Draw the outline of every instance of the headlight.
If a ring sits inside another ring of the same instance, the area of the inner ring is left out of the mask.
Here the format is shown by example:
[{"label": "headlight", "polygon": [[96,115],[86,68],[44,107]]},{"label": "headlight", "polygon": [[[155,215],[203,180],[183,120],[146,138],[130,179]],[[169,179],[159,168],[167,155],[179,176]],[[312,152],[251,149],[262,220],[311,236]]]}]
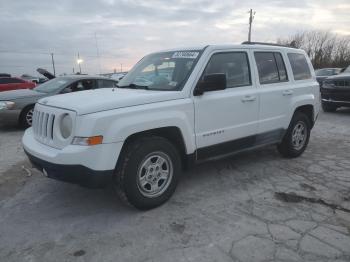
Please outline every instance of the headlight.
[{"label": "headlight", "polygon": [[0,101],[0,110],[5,109],[13,109],[15,105],[15,103],[11,101]]},{"label": "headlight", "polygon": [[69,114],[65,114],[61,119],[60,124],[60,130],[62,137],[66,139],[70,136],[72,132],[73,122],[71,116]]}]

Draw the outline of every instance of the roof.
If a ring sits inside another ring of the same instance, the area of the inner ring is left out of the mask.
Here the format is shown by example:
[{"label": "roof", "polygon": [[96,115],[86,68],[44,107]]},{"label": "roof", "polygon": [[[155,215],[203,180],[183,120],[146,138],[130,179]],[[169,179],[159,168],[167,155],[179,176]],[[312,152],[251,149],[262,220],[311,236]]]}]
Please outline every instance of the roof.
[{"label": "roof", "polygon": [[206,48],[215,50],[226,49],[237,49],[241,48],[248,49],[267,49],[265,50],[274,49],[286,49],[295,52],[304,52],[303,50],[291,47],[278,45],[279,44],[261,43],[244,43],[242,44],[221,44],[223,45],[218,44],[208,45],[196,46],[186,47],[174,48],[158,51],[161,52],[184,51],[202,50]]}]

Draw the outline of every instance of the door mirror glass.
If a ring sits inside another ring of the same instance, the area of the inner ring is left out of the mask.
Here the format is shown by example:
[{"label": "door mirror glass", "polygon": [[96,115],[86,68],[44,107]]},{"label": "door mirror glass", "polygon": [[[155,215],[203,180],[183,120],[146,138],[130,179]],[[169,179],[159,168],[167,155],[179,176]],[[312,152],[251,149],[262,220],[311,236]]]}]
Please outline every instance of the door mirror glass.
[{"label": "door mirror glass", "polygon": [[196,96],[201,95],[205,92],[211,91],[222,90],[226,89],[226,75],[222,73],[217,73],[213,74],[205,75],[202,81],[200,81],[195,89],[194,95]]}]

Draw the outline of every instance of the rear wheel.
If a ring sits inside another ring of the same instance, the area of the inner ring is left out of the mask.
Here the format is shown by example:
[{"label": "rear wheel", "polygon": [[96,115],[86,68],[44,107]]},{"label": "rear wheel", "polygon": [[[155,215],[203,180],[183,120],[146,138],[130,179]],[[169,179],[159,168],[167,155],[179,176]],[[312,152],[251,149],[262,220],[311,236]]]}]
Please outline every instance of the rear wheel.
[{"label": "rear wheel", "polygon": [[23,128],[27,128],[32,126],[33,115],[34,111],[34,105],[30,106],[29,106],[23,109],[20,115],[19,120],[19,125]]},{"label": "rear wheel", "polygon": [[128,203],[139,209],[144,210],[154,208],[162,204],[168,200],[174,192],[178,182],[179,175],[181,171],[181,161],[178,151],[171,142],[164,138],[160,137],[149,137],[138,139],[128,145],[121,156],[121,161],[118,165],[115,176],[115,185],[118,194],[123,201]]},{"label": "rear wheel", "polygon": [[282,156],[291,158],[300,156],[305,150],[308,144],[310,135],[311,125],[309,118],[305,114],[300,112],[296,112],[293,117],[290,124],[288,129],[282,141],[277,148],[279,152],[280,152]]},{"label": "rear wheel", "polygon": [[332,105],[322,102],[322,108],[324,112],[335,112],[337,109],[337,107],[333,105]]}]

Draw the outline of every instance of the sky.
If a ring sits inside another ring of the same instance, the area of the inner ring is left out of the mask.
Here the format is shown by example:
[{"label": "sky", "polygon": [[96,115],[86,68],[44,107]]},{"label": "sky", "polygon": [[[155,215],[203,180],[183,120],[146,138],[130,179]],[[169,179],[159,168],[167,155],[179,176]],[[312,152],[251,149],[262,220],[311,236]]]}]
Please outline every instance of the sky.
[{"label": "sky", "polygon": [[35,75],[36,68],[41,67],[53,72],[50,53],[53,53],[57,74],[77,72],[79,68],[76,62],[78,53],[83,61],[81,65],[82,72],[92,74],[128,70],[140,59],[148,53],[164,49],[188,46],[201,46],[209,44],[237,44],[247,40],[249,8],[256,12],[252,31],[252,41],[276,42],[277,38],[285,38],[298,32],[309,30],[328,30],[342,36],[350,35],[350,0],[292,0],[245,0],[146,0],[55,0],[0,0],[0,71],[18,75],[25,73]]}]

